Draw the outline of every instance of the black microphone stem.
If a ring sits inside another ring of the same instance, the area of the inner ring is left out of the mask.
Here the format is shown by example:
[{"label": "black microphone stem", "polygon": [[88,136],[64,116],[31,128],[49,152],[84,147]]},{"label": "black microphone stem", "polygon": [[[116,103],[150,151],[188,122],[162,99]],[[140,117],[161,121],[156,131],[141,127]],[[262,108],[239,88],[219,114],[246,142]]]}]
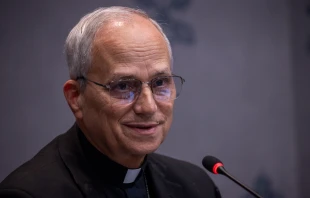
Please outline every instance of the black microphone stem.
[{"label": "black microphone stem", "polygon": [[236,183],[242,187],[251,194],[255,197],[258,198],[264,198],[262,197],[254,191],[250,189],[250,188],[245,185],[241,183],[228,173],[224,168],[225,167],[218,167],[218,170],[217,168],[218,173],[222,174],[226,176]]}]

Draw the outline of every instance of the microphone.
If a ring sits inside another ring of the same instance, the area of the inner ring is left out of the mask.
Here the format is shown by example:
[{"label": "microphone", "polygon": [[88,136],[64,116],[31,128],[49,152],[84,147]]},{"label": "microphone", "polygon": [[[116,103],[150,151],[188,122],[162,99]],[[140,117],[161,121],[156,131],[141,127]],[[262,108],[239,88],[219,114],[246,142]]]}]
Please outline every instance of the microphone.
[{"label": "microphone", "polygon": [[203,166],[209,171],[215,174],[221,174],[227,177],[236,183],[247,191],[255,197],[258,198],[263,198],[260,195],[248,187],[240,182],[231,175],[226,171],[223,164],[220,160],[215,157],[211,156],[205,156],[202,161]]}]

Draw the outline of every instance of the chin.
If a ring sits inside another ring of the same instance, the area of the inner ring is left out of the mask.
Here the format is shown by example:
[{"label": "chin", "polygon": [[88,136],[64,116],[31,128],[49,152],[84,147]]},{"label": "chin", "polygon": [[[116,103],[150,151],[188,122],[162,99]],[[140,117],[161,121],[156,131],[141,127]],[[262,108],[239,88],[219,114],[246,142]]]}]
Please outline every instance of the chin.
[{"label": "chin", "polygon": [[144,142],[146,143],[138,143],[127,149],[131,152],[129,153],[131,153],[135,155],[145,155],[155,152],[159,147],[160,145],[161,144],[156,142],[152,143]]}]

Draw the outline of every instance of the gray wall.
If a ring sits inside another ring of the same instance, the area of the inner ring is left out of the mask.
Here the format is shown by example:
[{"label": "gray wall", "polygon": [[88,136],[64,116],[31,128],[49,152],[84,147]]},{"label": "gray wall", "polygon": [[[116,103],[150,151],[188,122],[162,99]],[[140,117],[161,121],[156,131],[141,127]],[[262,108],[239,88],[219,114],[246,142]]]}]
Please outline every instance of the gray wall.
[{"label": "gray wall", "polygon": [[[310,148],[309,144],[310,136],[310,124],[309,120],[310,116],[310,91],[309,87],[310,83],[310,1],[304,0],[302,1],[292,1],[292,24],[293,28],[292,35],[292,73],[294,77],[293,81],[294,83],[294,100],[295,105],[294,109],[295,113],[296,135],[296,139],[298,159],[298,184],[300,187],[300,195],[310,195],[310,179],[309,181],[310,174]],[[307,13],[304,11],[307,6]]]},{"label": "gray wall", "polygon": [[[227,169],[244,182],[255,188],[269,193],[268,197],[285,197],[289,198],[304,197],[309,193],[307,179],[310,175],[305,169],[309,166],[308,143],[310,126],[307,120],[310,112],[309,103],[309,54],[305,50],[306,36],[309,32],[309,19],[305,13],[306,0],[292,1],[271,0],[201,1],[190,1],[186,9],[171,11],[173,17],[192,27],[192,42],[174,39],[173,46],[175,61],[175,73],[184,76],[186,83],[182,95],[176,102],[174,124],[166,140],[158,152],[186,160],[201,166],[201,159],[208,154],[217,156],[223,160]],[[120,5],[144,8],[134,0],[128,1],[103,1],[95,0],[86,2],[73,0],[59,1],[7,1],[0,2],[1,27],[0,38],[1,69],[0,74],[1,97],[0,170],[0,181],[10,172],[31,157],[41,148],[57,135],[66,131],[72,124],[74,120],[62,94],[62,86],[68,76],[63,50],[64,41],[69,31],[82,15],[100,6]],[[245,192],[222,176],[212,176],[222,192],[223,197],[243,197]],[[146,9],[158,16],[157,10]],[[163,8],[165,1],[157,1]],[[176,38],[172,33],[171,38]]]}]

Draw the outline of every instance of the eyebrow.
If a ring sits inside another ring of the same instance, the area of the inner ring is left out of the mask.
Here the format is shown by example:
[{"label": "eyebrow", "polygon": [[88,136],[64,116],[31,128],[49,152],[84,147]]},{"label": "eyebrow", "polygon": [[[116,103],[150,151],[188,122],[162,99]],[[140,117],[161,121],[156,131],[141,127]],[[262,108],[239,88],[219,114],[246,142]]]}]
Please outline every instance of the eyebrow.
[{"label": "eyebrow", "polygon": [[157,72],[153,75],[151,76],[155,77],[165,75],[173,75],[170,71],[166,70],[164,71],[159,71]]},{"label": "eyebrow", "polygon": [[[121,73],[115,73],[110,80],[115,81],[115,80],[124,79],[139,79],[137,75],[131,74],[127,75],[129,74]],[[171,75],[173,75],[169,69],[164,69],[166,70],[156,71],[153,75],[152,73],[151,78],[154,78],[158,76]]]}]

